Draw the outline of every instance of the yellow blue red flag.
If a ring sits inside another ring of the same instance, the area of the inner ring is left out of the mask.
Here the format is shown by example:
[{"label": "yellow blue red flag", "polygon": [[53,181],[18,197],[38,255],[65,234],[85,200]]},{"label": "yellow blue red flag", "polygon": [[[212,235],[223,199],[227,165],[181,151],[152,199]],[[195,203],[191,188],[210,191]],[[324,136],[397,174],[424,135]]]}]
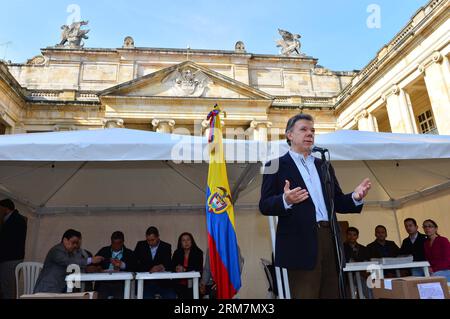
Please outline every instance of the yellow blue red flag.
[{"label": "yellow blue red flag", "polygon": [[217,298],[222,299],[230,299],[237,293],[241,286],[238,248],[235,224],[234,212],[224,157],[224,151],[222,137],[222,131],[220,117],[220,111],[216,105],[213,111],[209,113],[208,118],[210,125],[210,132],[208,138],[210,150],[210,157],[206,196],[206,208],[210,265],[211,272],[214,280],[217,285]]}]

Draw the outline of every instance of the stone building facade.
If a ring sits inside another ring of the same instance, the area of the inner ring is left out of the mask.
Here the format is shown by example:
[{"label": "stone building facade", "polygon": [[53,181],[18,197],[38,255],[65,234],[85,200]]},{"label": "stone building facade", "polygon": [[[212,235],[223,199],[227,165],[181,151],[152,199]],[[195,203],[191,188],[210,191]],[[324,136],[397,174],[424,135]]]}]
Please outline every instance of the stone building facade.
[{"label": "stone building facade", "polygon": [[315,116],[318,133],[344,129],[353,129],[390,132],[450,134],[449,1],[433,0],[418,11],[396,37],[382,48],[374,59],[360,72],[332,71],[320,66],[316,58],[300,55],[266,55],[247,53],[243,42],[237,42],[234,51],[146,48],[136,47],[131,37],[125,38],[122,48],[110,49],[78,48],[58,46],[42,49],[41,54],[22,64],[0,62],[0,133],[9,134],[119,127],[186,134],[204,134],[206,129],[205,117],[216,102],[226,112],[225,127],[238,137],[263,140],[283,138],[286,120],[298,112],[308,112]]}]

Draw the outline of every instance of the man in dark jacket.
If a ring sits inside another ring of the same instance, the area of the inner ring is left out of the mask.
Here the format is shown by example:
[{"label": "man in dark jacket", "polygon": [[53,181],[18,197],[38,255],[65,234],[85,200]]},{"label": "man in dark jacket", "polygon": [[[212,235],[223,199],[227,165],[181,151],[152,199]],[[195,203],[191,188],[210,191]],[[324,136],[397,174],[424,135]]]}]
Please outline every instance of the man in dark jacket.
[{"label": "man in dark jacket", "polygon": [[17,265],[23,261],[25,253],[25,245],[27,229],[27,222],[25,217],[19,214],[12,200],[8,199],[0,200],[0,298],[8,299],[12,299],[16,297],[15,276],[15,269]]},{"label": "man in dark jacket", "polygon": [[[404,221],[404,225],[407,232],[409,236],[403,240],[400,250],[399,255],[413,255],[413,261],[425,261],[424,244],[427,238],[425,234],[418,232],[418,226],[416,220],[412,218],[406,218]],[[414,276],[424,276],[423,268],[413,268],[410,273]]]},{"label": "man in dark jacket", "polygon": [[[101,248],[97,254],[97,256],[102,256],[104,259],[100,267],[105,271],[117,272],[121,271],[128,272],[134,272],[136,269],[136,260],[133,251],[125,247],[124,242],[124,234],[120,231],[116,231],[111,236],[111,245]],[[123,299],[124,289],[124,282],[96,282],[96,290],[98,291],[100,299]]]},{"label": "man in dark jacket", "polygon": [[[321,160],[312,156],[311,152],[314,145],[315,131],[313,117],[307,114],[299,114],[288,120],[285,133],[290,149],[285,155],[267,164],[261,188],[261,198],[259,204],[260,212],[265,215],[279,216],[276,235],[275,262],[276,266],[287,268],[292,297],[301,299],[334,298],[339,298],[338,269],[333,232],[331,226],[337,224],[336,215],[331,210],[331,204],[326,195],[324,177],[321,168],[323,164]],[[362,200],[367,194],[371,186],[370,179],[365,179],[356,187],[352,193],[343,194],[331,165],[330,172],[332,182],[331,186],[334,196],[334,211],[340,213],[360,213],[363,206]],[[276,171],[271,170],[278,164]]]},{"label": "man in dark jacket", "polygon": [[[146,232],[146,240],[138,242],[134,251],[137,261],[137,268],[138,272],[158,272],[173,271],[171,259],[172,256],[171,245],[159,239],[159,232],[157,228],[151,225]],[[144,298],[148,299],[153,298],[158,295],[164,299],[176,299],[176,294],[171,284],[170,280],[146,280],[144,286]]]},{"label": "man in dark jacket", "polygon": [[356,241],[359,237],[359,230],[354,227],[349,227],[346,232],[347,236],[347,240],[344,244],[344,250],[346,262],[362,262],[368,260],[367,248]]},{"label": "man in dark jacket", "polygon": [[386,240],[387,236],[387,232],[386,227],[382,225],[378,225],[375,229],[376,240],[371,243],[367,245],[368,254],[370,259],[373,258],[397,257],[399,253],[399,247],[392,241]]}]

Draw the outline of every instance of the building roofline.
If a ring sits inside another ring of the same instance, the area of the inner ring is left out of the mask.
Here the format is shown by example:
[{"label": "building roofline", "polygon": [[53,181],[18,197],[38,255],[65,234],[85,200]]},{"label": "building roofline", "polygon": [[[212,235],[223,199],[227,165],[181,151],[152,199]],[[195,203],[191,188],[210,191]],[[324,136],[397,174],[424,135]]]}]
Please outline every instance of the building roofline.
[{"label": "building roofline", "polygon": [[27,100],[27,90],[20,85],[20,84],[10,72],[9,73],[8,65],[1,60],[0,61],[0,79],[1,79],[9,85],[12,89],[16,96],[25,101]]},{"label": "building roofline", "polygon": [[121,48],[92,48],[88,47],[82,48],[72,48],[49,46],[41,49],[41,53],[52,52],[62,52],[83,53],[83,54],[91,52],[96,53],[105,53],[114,54],[120,52],[128,52],[132,53],[139,52],[141,53],[146,52],[151,52],[160,53],[165,52],[169,53],[192,54],[224,55],[228,55],[232,56],[250,58],[277,59],[299,61],[305,60],[312,61],[318,61],[318,59],[311,56],[301,55],[303,56],[286,56],[274,54],[258,54],[246,52],[238,52],[231,50],[222,50],[200,49],[163,48],[149,47]]},{"label": "building roofline", "polygon": [[[370,78],[380,70],[384,63],[395,58],[399,47],[413,40],[410,35],[414,35],[418,29],[428,22],[434,21],[430,18],[442,4],[449,6],[449,2],[446,0],[430,0],[427,4],[418,9],[407,24],[386,44],[378,51],[376,55],[359,73],[355,75],[351,82],[345,87],[337,97],[337,101],[334,107],[336,110],[340,108],[342,104],[357,92],[363,83]],[[415,20],[422,12],[424,15],[416,21]],[[353,81],[360,76],[356,83]]]}]

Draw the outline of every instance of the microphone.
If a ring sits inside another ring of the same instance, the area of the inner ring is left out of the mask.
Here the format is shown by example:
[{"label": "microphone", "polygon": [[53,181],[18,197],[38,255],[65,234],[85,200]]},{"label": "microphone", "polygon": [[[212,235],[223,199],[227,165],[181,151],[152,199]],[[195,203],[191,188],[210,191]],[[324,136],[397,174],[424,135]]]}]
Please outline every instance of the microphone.
[{"label": "microphone", "polygon": [[319,152],[323,154],[324,153],[328,152],[328,149],[315,146],[313,146],[312,151],[313,152]]}]

